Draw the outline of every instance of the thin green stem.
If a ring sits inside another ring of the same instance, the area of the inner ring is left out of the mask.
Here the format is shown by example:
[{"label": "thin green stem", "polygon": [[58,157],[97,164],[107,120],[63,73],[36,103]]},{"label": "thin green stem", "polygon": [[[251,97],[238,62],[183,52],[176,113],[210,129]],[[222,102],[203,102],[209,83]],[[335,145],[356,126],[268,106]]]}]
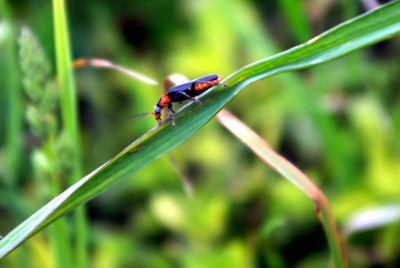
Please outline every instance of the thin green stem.
[{"label": "thin green stem", "polygon": [[[72,157],[71,162],[72,171],[69,177],[69,184],[73,184],[81,178],[80,143],[78,129],[76,96],[71,61],[71,56],[69,44],[69,38],[64,0],[53,0],[53,10],[56,48],[57,70],[60,88],[60,101],[63,124],[64,129],[70,140]],[[87,242],[86,236],[87,232],[85,212],[84,207],[81,207],[76,210],[75,217],[76,251],[76,263],[77,267],[87,267]]]}]

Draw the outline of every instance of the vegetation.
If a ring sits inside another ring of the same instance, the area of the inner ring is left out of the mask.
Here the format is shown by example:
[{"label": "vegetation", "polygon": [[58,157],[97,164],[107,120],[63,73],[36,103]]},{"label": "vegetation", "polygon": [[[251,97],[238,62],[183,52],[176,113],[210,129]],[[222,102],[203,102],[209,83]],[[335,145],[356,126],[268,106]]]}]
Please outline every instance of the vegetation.
[{"label": "vegetation", "polygon": [[[399,161],[400,105],[398,68],[399,40],[395,37],[400,31],[400,2],[396,1],[357,17],[363,10],[352,1],[308,7],[306,2],[284,1],[172,1],[167,3],[157,0],[136,3],[132,1],[69,3],[67,10],[61,0],[31,6],[21,0],[10,3],[0,0],[1,28],[0,49],[1,122],[0,181],[0,259],[1,267],[325,267],[369,267],[375,265],[395,268],[399,263],[400,202]],[[191,79],[211,73],[223,74],[228,88],[216,87],[200,98],[206,105],[184,104],[177,114],[177,127],[174,131],[167,119],[161,127],[148,131],[157,123],[150,117],[131,124],[125,120],[129,115],[150,111],[162,93],[162,86],[155,87],[115,71],[96,68],[72,69],[72,58],[104,58],[159,81],[173,73],[180,73]],[[224,107],[242,119],[242,123],[225,110],[212,119]]]}]

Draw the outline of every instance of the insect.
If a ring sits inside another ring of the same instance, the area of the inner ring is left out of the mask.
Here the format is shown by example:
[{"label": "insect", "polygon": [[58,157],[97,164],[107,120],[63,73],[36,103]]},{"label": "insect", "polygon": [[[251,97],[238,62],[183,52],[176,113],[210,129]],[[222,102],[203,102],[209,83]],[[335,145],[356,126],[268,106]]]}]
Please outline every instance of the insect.
[{"label": "insect", "polygon": [[212,87],[218,85],[225,87],[228,86],[220,82],[223,76],[215,74],[204,76],[182,84],[174,86],[169,89],[166,94],[162,95],[161,97],[155,106],[153,112],[149,112],[137,115],[141,117],[142,116],[150,114],[153,114],[159,125],[161,122],[161,114],[162,110],[166,108],[166,110],[171,119],[172,123],[172,128],[175,129],[176,125],[174,117],[174,112],[172,104],[174,102],[180,103],[184,101],[191,100],[199,104],[199,105],[203,105],[203,103],[195,97],[200,95]]}]

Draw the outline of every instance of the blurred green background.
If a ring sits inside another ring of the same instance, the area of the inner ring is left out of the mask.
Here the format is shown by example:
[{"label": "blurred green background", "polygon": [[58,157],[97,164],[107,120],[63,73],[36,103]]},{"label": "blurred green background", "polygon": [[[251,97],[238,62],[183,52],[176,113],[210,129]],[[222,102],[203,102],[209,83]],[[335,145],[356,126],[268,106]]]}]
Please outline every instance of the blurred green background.
[{"label": "blurred green background", "polygon": [[[195,134],[170,153],[183,173],[193,184],[194,196],[190,198],[185,192],[180,174],[166,155],[86,204],[89,222],[89,258],[91,267],[329,267],[329,251],[323,231],[315,214],[313,202],[295,187],[257,159],[249,150],[213,119]],[[226,107],[252,128],[281,154],[309,176],[326,194],[338,223],[345,236],[345,244],[352,267],[400,267],[400,261],[400,104],[399,77],[400,39],[396,37],[338,60],[300,72],[279,75],[250,85]],[[191,79],[213,73],[225,76],[248,64],[300,44],[342,22],[366,11],[366,7],[357,1],[320,1],[170,0],[126,1],[89,0],[85,1],[68,1],[67,8],[73,58],[104,58],[160,81],[172,73],[180,73]],[[84,174],[90,173],[156,124],[151,115],[132,124],[125,119],[130,115],[151,111],[162,93],[161,86],[147,85],[114,71],[87,67],[75,71],[79,102]],[[40,142],[24,124],[24,134],[21,138],[22,152],[18,159],[20,168],[15,183],[18,199],[16,205],[8,197],[6,163],[6,128],[0,126],[0,235],[4,235],[50,200],[47,187],[33,176],[30,153]],[[8,0],[14,27],[28,26],[35,34],[50,60],[55,75],[53,22],[51,1]],[[29,257],[31,267],[56,267],[46,231],[38,234],[0,262],[0,267],[19,267],[18,250]],[[4,34],[8,25],[3,21],[0,25],[0,93],[8,86],[11,68],[8,60],[12,51],[6,49]],[[0,95],[0,125],[5,127],[10,107],[6,94]],[[357,226],[352,217],[363,211],[371,212]],[[307,92],[308,99],[298,99],[301,91]],[[24,97],[19,105],[26,107]]]}]

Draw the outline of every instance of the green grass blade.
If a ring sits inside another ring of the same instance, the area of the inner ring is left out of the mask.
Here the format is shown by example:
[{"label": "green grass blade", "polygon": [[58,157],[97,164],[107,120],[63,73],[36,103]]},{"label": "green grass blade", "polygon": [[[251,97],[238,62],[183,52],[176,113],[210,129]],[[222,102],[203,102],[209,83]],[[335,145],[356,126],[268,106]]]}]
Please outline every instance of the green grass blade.
[{"label": "green grass blade", "polygon": [[[78,128],[77,103],[76,92],[74,84],[73,73],[71,61],[71,56],[66,14],[64,0],[53,0],[53,11],[56,49],[57,71],[57,76],[59,80],[60,90],[60,103],[63,128],[70,141],[68,144],[73,156],[70,160],[72,169],[71,175],[68,178],[71,185],[79,180],[82,174],[81,170],[80,143]],[[75,238],[76,243],[75,252],[76,267],[87,267],[87,227],[84,207],[76,209],[75,216]]]},{"label": "green grass blade", "polygon": [[53,0],[53,10],[55,30],[56,59],[58,79],[59,80],[60,88],[61,108],[63,124],[67,130],[72,135],[77,136],[78,130],[77,128],[76,95],[72,70],[71,65],[71,53],[69,47],[69,42],[68,29],[66,19],[64,1],[62,0]]},{"label": "green grass blade", "polygon": [[174,148],[200,128],[228,103],[242,88],[252,82],[280,73],[314,66],[343,56],[351,52],[393,36],[400,32],[400,2],[396,1],[374,11],[342,24],[302,45],[271,57],[246,66],[223,81],[229,88],[217,87],[203,95],[200,99],[206,104],[201,107],[194,103],[188,104],[181,109],[176,116],[177,129],[171,130],[170,121],[166,120],[158,129],[151,131],[133,143],[108,162],[81,180],[50,202],[11,232],[0,241],[0,258],[6,255],[24,241],[63,215],[111,187],[111,186],[147,165]]}]

